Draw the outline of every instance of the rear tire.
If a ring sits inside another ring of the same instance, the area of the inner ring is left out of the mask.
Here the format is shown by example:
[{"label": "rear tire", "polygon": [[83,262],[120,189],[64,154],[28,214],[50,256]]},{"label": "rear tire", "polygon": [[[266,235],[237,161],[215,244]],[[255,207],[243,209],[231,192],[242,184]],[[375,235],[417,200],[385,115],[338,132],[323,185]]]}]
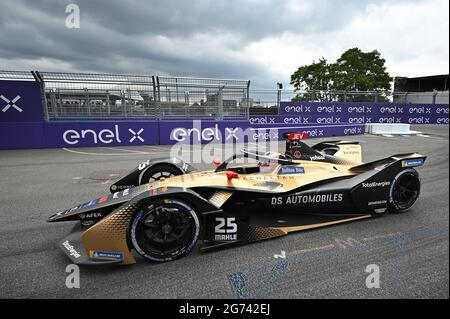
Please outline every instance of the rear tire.
[{"label": "rear tire", "polygon": [[421,186],[420,180],[418,172],[414,169],[405,169],[398,174],[394,179],[390,189],[389,206],[389,211],[392,213],[404,213],[410,210],[417,200],[420,194],[420,190]]},{"label": "rear tire", "polygon": [[175,167],[170,165],[166,165],[162,164],[164,165],[158,165],[149,169],[149,170],[145,172],[141,181],[141,184],[151,183],[159,180],[163,178],[169,178],[175,176],[181,175],[183,174],[180,169],[178,169]]},{"label": "rear tire", "polygon": [[199,237],[200,231],[200,223],[197,215],[190,205],[183,201],[175,199],[166,199],[156,201],[145,206],[135,214],[131,221],[129,235],[131,244],[138,254],[147,260],[160,262],[169,261],[179,258],[189,253],[194,247]]}]

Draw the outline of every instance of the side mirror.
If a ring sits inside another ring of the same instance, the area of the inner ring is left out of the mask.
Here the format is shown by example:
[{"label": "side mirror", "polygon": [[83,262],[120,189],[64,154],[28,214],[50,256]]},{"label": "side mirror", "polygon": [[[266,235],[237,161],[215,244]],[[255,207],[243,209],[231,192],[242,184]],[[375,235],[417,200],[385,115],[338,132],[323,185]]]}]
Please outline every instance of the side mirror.
[{"label": "side mirror", "polygon": [[239,174],[233,171],[228,171],[227,173],[226,171],[226,175],[229,181],[233,180],[234,179],[239,179]]},{"label": "side mirror", "polygon": [[221,161],[219,159],[215,159],[214,158],[213,163],[216,167],[217,168],[221,165]]}]

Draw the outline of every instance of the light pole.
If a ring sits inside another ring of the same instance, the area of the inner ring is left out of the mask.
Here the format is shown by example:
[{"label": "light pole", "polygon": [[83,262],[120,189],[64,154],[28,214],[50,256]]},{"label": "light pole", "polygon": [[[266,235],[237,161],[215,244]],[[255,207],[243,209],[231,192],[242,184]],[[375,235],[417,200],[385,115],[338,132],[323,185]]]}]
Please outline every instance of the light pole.
[{"label": "light pole", "polygon": [[280,108],[281,96],[281,91],[283,88],[283,84],[279,82],[277,84],[277,107]]}]

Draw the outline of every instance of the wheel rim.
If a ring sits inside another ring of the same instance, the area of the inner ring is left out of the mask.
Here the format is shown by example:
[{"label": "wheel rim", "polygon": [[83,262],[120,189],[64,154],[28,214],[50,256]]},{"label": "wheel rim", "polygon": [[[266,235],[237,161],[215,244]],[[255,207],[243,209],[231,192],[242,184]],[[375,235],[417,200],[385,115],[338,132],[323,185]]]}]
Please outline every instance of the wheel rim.
[{"label": "wheel rim", "polygon": [[196,234],[196,224],[192,215],[186,209],[173,205],[165,205],[157,207],[151,207],[142,219],[140,225],[137,230],[137,236],[142,248],[147,255],[169,256],[180,254],[192,241]]},{"label": "wheel rim", "polygon": [[416,201],[419,195],[420,188],[420,184],[418,178],[414,174],[408,173],[404,174],[398,178],[394,186],[392,196],[396,206],[401,210],[410,208]]},{"label": "wheel rim", "polygon": [[158,172],[150,176],[148,181],[149,183],[154,182],[160,180],[164,178],[169,178],[175,175],[170,172],[166,171],[161,171],[163,172]]}]

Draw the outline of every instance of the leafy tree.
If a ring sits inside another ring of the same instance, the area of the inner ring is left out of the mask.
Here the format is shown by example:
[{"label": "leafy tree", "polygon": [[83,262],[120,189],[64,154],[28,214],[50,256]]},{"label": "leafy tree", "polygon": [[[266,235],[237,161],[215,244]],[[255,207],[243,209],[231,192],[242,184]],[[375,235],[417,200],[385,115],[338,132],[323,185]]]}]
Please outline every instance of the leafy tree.
[{"label": "leafy tree", "polygon": [[[379,97],[379,101],[387,100],[382,92],[390,91],[392,78],[386,71],[385,61],[377,50],[370,52],[364,52],[358,48],[352,48],[343,53],[339,59],[334,63],[329,64],[324,58],[320,59],[318,63],[313,62],[312,64],[300,67],[291,77],[291,83],[295,88],[296,91],[302,90],[313,91],[319,90],[330,91],[347,91],[358,92],[371,91],[380,92]],[[338,101],[346,100],[349,101],[374,101],[374,95],[357,94],[353,95],[335,94],[329,93],[312,94],[308,93],[304,94],[299,94],[292,100],[301,100]]]},{"label": "leafy tree", "polygon": [[307,93],[299,94],[293,98],[293,101],[302,101],[317,100],[323,101],[327,100],[326,94],[319,92],[322,91],[328,92],[331,88],[332,82],[331,69],[326,59],[322,58],[316,63],[314,60],[312,64],[299,67],[291,76],[291,85],[293,85],[296,91],[311,91]]}]

